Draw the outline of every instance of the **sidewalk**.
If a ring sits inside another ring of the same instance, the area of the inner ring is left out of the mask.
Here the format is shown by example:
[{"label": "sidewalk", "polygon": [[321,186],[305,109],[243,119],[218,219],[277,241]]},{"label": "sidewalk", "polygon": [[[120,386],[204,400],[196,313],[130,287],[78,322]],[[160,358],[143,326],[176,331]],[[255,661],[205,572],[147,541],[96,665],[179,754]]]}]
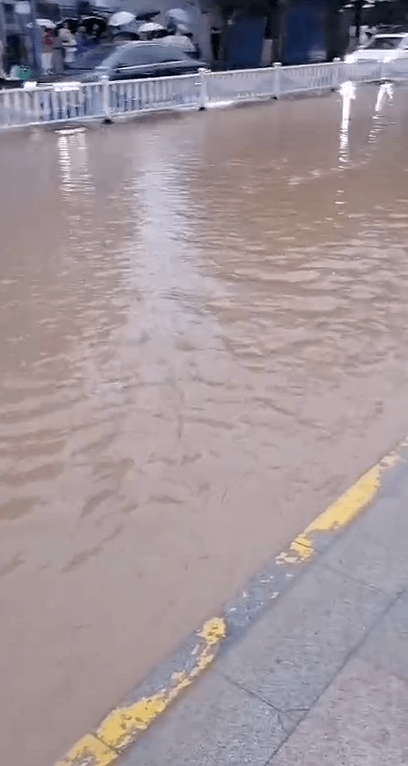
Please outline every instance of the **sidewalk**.
[{"label": "sidewalk", "polygon": [[408,763],[408,465],[406,449],[398,465],[390,470],[375,501],[341,534],[336,537],[300,573],[291,586],[267,606],[238,639],[231,641],[204,675],[152,725],[118,761],[121,766],[238,766],[245,764],[253,766],[400,766]]}]

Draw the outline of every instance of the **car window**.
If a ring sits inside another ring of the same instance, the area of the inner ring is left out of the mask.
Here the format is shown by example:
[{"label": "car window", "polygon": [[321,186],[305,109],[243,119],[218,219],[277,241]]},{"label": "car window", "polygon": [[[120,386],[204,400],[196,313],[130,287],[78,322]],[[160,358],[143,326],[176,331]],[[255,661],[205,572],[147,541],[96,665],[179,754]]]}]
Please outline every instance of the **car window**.
[{"label": "car window", "polygon": [[154,49],[155,61],[160,62],[166,62],[175,61],[186,60],[190,58],[180,47],[176,45],[160,44],[155,44]]},{"label": "car window", "polygon": [[365,47],[368,49],[379,49],[383,50],[394,49],[398,47],[401,43],[401,37],[397,36],[388,36],[386,37],[374,37]]},{"label": "car window", "polygon": [[138,47],[135,45],[130,46],[126,44],[115,48],[113,53],[102,61],[98,68],[101,69],[107,69],[114,68],[118,66],[133,66],[150,62],[146,58],[146,50],[145,46]]},{"label": "car window", "polygon": [[97,66],[114,50],[114,46],[104,46],[106,47],[95,48],[78,55],[70,66],[70,68],[81,69],[92,69]]},{"label": "car window", "polygon": [[123,48],[118,50],[110,59],[110,63],[116,66],[136,66],[145,65],[153,63],[158,60],[154,50],[155,46],[142,44],[141,46],[136,44],[131,46],[123,46]]},{"label": "car window", "polygon": [[133,47],[123,51],[122,52],[118,59],[118,65],[125,66],[135,66],[140,65],[147,64],[151,62],[151,55],[149,50],[149,46],[143,46],[133,46]]},{"label": "car window", "polygon": [[181,50],[179,46],[165,45],[161,45],[157,43],[147,44],[140,44],[136,43],[133,45],[125,45],[120,47],[100,64],[98,68],[102,69],[109,68],[139,66],[158,63],[162,63],[189,59],[190,57]]}]

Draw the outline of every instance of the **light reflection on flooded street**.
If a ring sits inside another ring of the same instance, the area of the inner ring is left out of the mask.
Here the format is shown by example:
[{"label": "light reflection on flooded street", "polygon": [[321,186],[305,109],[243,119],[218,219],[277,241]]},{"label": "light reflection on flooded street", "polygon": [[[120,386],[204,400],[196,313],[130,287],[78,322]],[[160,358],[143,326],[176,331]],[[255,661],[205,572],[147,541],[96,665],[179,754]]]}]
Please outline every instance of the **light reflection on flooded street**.
[{"label": "light reflection on flooded street", "polygon": [[331,501],[408,430],[406,407],[408,299],[408,110],[406,89],[369,86],[356,90],[349,84],[330,96],[76,130],[1,135],[0,144],[1,208],[2,269],[1,273],[0,506],[0,586],[1,762],[22,766],[47,766],[97,721],[140,678]]}]

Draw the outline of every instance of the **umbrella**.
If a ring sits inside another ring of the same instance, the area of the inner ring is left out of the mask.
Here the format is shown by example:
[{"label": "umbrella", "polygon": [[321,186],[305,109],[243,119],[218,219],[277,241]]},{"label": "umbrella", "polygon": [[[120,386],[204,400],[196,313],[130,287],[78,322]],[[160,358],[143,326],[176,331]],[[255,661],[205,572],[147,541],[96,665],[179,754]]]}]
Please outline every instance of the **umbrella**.
[{"label": "umbrella", "polygon": [[101,33],[105,31],[107,26],[107,20],[103,17],[95,15],[90,15],[88,16],[83,16],[79,22],[79,26],[84,26],[87,33],[89,34],[93,31],[95,26],[98,27],[98,32]]},{"label": "umbrella", "polygon": [[174,8],[166,11],[166,17],[173,20],[177,23],[188,25],[191,23],[191,18],[187,11],[181,8]]},{"label": "umbrella", "polygon": [[135,20],[135,15],[127,11],[120,11],[113,14],[109,20],[108,25],[116,27],[125,25]]},{"label": "umbrella", "polygon": [[101,23],[107,23],[105,17],[100,15],[94,14],[90,14],[92,15],[87,15],[81,16],[80,21],[80,23],[88,22]]},{"label": "umbrella", "polygon": [[[37,25],[42,28],[49,29],[53,29],[57,26],[54,22],[49,19],[40,18],[36,20]],[[32,22],[27,23],[27,27],[32,28]]]},{"label": "umbrella", "polygon": [[75,34],[76,31],[79,23],[77,18],[71,17],[67,17],[58,22],[57,27],[58,29],[63,28],[64,24],[68,24],[68,27],[71,32],[71,33]]},{"label": "umbrella", "polygon": [[138,31],[142,33],[147,33],[161,31],[166,29],[162,25],[158,23],[154,22],[146,22],[144,23],[143,23],[139,26]]},{"label": "umbrella", "polygon": [[145,11],[147,12],[138,13],[135,18],[139,21],[150,21],[156,16],[160,14],[160,11]]}]

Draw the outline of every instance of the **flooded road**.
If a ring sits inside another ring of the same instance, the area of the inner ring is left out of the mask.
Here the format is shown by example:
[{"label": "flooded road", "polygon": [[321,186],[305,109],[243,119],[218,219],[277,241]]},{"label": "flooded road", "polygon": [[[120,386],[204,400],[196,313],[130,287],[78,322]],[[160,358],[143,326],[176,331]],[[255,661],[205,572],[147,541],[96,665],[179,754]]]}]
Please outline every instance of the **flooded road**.
[{"label": "flooded road", "polygon": [[142,676],[242,584],[375,460],[408,432],[407,394],[408,350],[408,90],[388,91],[371,86],[330,96],[60,132],[43,131],[0,135],[1,221],[0,550],[0,738],[1,762],[18,766],[48,766],[94,724]]}]

